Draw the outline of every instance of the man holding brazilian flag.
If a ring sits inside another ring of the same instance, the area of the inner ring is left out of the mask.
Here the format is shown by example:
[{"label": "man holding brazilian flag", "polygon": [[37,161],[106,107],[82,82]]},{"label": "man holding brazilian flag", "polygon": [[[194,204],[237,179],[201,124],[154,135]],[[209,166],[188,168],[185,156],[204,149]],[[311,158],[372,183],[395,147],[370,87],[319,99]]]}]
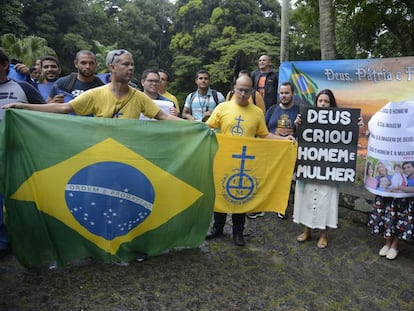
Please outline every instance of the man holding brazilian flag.
[{"label": "man holding brazilian flag", "polygon": [[[158,122],[101,118],[88,118],[14,109],[8,109],[0,126],[0,190],[5,196],[6,222],[13,251],[18,260],[25,266],[38,266],[49,263],[63,266],[78,258],[93,257],[109,262],[127,262],[135,259],[139,252],[153,256],[175,247],[199,247],[204,239],[209,226],[214,208],[230,212],[237,206],[245,211],[279,211],[278,208],[286,206],[294,160],[287,164],[286,160],[292,157],[292,143],[270,140],[247,139],[221,145],[215,134],[202,123],[181,121]],[[240,159],[233,156],[245,150],[257,158],[255,162],[270,169],[262,169],[246,166],[255,181],[250,190],[253,196],[234,205],[235,196],[227,203],[228,195],[215,194],[215,188],[220,189],[225,176],[239,165]],[[221,172],[212,171],[215,163],[220,164]],[[256,143],[259,148],[254,152]],[[275,152],[268,152],[272,147]]]},{"label": "man holding brazilian flag", "polygon": [[6,222],[13,250],[20,262],[29,266],[37,266],[47,262],[56,262],[57,266],[62,266],[77,258],[91,256],[100,258],[105,261],[129,261],[134,259],[137,253],[155,255],[174,247],[198,247],[202,242],[210,223],[214,202],[213,161],[217,143],[214,136],[202,123],[188,122],[145,122],[100,118],[86,118],[20,110],[7,110],[1,125],[1,190],[4,195],[7,214]]},{"label": "man holding brazilian flag", "polygon": [[[156,255],[176,247],[199,247],[204,240],[215,207],[229,205],[223,198],[237,200],[236,209],[271,211],[280,206],[286,206],[287,195],[270,200],[269,187],[277,188],[278,192],[288,192],[295,159],[288,166],[284,161],[293,154],[291,144],[262,146],[266,150],[281,151],[282,157],[268,152],[265,157],[249,147],[255,142],[241,141],[229,150],[231,144],[223,145],[221,157],[215,156],[220,144],[212,131],[202,123],[181,121],[160,111],[153,102],[126,84],[133,73],[133,58],[127,50],[115,50],[108,53],[106,62],[113,78],[110,84],[85,92],[67,104],[55,104],[35,105],[18,103],[5,105],[1,108],[21,108],[38,111],[7,109],[0,125],[0,193],[4,194],[7,230],[14,254],[23,265],[32,267],[50,263],[61,267],[78,258],[93,257],[109,262],[127,262],[135,259],[139,254]],[[229,180],[239,180],[237,185],[229,185],[227,195],[216,201],[215,191],[227,175],[240,165],[240,159],[233,157],[242,150],[247,150],[249,158],[254,157],[256,165],[247,167]],[[284,171],[276,182],[272,178],[269,184],[263,173],[275,176],[274,161],[280,161]],[[162,122],[136,121],[141,112],[152,118],[173,121]],[[82,115],[92,114],[101,118],[87,118],[65,114],[71,112]],[[214,161],[226,163],[218,172],[213,170]],[[242,180],[252,181],[246,196]],[[273,169],[256,171],[254,166],[260,165]],[[243,191],[243,200],[239,200],[240,191]]]}]

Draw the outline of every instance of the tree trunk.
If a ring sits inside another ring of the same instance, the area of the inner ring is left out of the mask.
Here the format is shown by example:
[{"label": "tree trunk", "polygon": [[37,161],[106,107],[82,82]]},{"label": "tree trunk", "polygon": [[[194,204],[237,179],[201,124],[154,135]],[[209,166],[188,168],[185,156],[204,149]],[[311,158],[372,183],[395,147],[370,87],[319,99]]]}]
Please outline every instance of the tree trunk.
[{"label": "tree trunk", "polygon": [[322,60],[335,59],[337,54],[336,53],[335,25],[333,6],[332,0],[319,0],[319,7],[320,29],[320,36],[321,58]]},{"label": "tree trunk", "polygon": [[288,60],[289,54],[289,13],[290,1],[288,0],[283,0],[282,4],[281,17],[281,37],[280,58],[280,63],[281,63]]}]

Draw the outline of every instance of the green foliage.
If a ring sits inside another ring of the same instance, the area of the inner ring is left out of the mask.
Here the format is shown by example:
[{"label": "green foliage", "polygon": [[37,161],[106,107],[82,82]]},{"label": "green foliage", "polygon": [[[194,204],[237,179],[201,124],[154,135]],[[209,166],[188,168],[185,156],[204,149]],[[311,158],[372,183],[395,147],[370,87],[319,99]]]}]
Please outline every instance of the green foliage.
[{"label": "green foliage", "polygon": [[28,29],[24,22],[21,18],[22,11],[22,7],[20,5],[20,1],[16,0],[10,0],[6,1],[1,1],[0,20],[0,34],[13,33],[17,35],[21,35]]},{"label": "green foliage", "polygon": [[319,32],[319,25],[318,2],[317,0],[305,1],[296,1],[296,8],[292,10],[289,17],[291,26],[289,37],[289,56],[290,60],[315,60],[320,59],[321,55],[320,51]]},{"label": "green foliage", "polygon": [[[201,68],[206,68],[212,73],[212,85],[226,93],[233,80],[236,59],[240,68],[256,69],[258,56],[263,53],[269,54],[276,64],[279,56],[281,7],[278,0],[178,0],[174,2],[166,0],[52,0],[46,1],[10,0],[3,2],[0,14],[0,35],[15,33],[15,39],[33,41],[18,44],[14,47],[7,43],[15,55],[30,65],[39,54],[49,54],[48,45],[55,51],[64,69],[72,69],[75,53],[80,49],[90,49],[97,54],[99,73],[106,70],[105,61],[106,53],[115,48],[126,48],[134,55],[137,77],[145,69],[153,66],[170,70],[175,78],[171,85],[172,93],[188,93],[194,89],[194,73]],[[334,0],[336,43],[339,58],[389,57],[414,55],[414,40],[411,31],[414,18],[414,2],[405,0]],[[320,59],[319,0],[295,0],[290,12],[289,51],[290,60],[311,60]],[[44,51],[36,45],[40,37]],[[32,36],[37,39],[25,39]]]},{"label": "green foliage", "polygon": [[0,41],[1,45],[8,53],[10,58],[15,58],[23,62],[28,66],[34,65],[35,61],[39,58],[45,55],[52,55],[56,56],[55,51],[48,46],[47,41],[43,38],[32,36],[21,38],[16,37],[14,34],[8,33],[10,34],[5,34],[0,37]]},{"label": "green foliage", "polygon": [[107,55],[109,51],[116,49],[117,44],[115,44],[111,46],[106,46],[102,44],[98,41],[93,39],[94,49],[92,49],[98,51],[95,53],[97,62],[97,73],[104,73],[108,71],[107,69],[106,62],[106,55]]},{"label": "green foliage", "polygon": [[170,45],[170,50],[179,52],[177,51],[185,52],[189,53],[194,43],[194,39],[193,38],[190,34],[182,33],[178,33],[172,37]]},{"label": "green foliage", "polygon": [[[414,2],[403,0],[390,0],[370,1],[354,0],[350,1],[338,0],[336,8],[342,27],[337,27],[338,49],[346,58],[383,57],[387,57],[406,56],[414,54],[414,39],[412,35],[412,31],[408,31],[413,28],[414,10]],[[342,26],[346,23],[346,27]]]},{"label": "green foliage", "polygon": [[212,86],[226,94],[233,80],[235,62],[237,58],[245,69],[255,69],[257,59],[260,53],[269,53],[277,60],[279,53],[279,34],[280,30],[278,20],[280,9],[279,2],[271,0],[267,1],[244,0],[246,1],[230,0],[224,1],[214,0],[210,1],[191,0],[189,1],[177,1],[177,16],[174,22],[173,36],[169,47],[173,58],[172,67],[175,71],[175,80],[172,85],[173,91],[177,86],[189,92],[195,88],[193,76],[198,69],[205,68],[210,72]]}]

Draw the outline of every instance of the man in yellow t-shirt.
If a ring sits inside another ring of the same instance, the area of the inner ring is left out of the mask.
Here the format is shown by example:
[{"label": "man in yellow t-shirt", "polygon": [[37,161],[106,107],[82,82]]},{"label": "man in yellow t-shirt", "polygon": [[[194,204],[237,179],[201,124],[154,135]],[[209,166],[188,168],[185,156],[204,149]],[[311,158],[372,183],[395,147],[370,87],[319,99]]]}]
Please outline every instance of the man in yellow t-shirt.
[{"label": "man in yellow t-shirt", "polygon": [[141,113],[150,118],[154,118],[160,120],[181,120],[181,119],[165,113],[150,99],[145,94],[127,85],[134,75],[134,63],[131,53],[126,50],[112,50],[107,54],[106,63],[111,74],[111,82],[107,85],[92,89],[85,92],[66,104],[56,103],[42,104],[44,105],[14,103],[3,106],[3,108],[16,108],[58,113],[75,113],[78,115],[93,115],[97,117],[114,118],[125,118],[130,119],[134,118],[138,119]]},{"label": "man in yellow t-shirt", "polygon": [[180,106],[176,97],[167,90],[168,85],[171,80],[169,72],[163,69],[159,69],[158,71],[160,78],[160,82],[158,85],[158,90],[161,95],[171,100],[174,104],[179,114],[180,112]]},{"label": "man in yellow t-shirt", "polygon": [[[205,123],[212,128],[219,128],[223,134],[235,136],[256,137],[278,139],[287,139],[294,140],[293,136],[285,137],[278,136],[269,132],[266,126],[263,111],[259,108],[248,101],[252,91],[252,79],[248,76],[242,76],[237,79],[234,87],[235,95],[232,101],[222,103],[215,108],[210,117]],[[243,234],[246,214],[232,214],[233,228],[233,240],[236,245],[241,246],[245,244]],[[226,213],[214,212],[214,224],[212,229],[205,239],[217,238],[223,235],[223,230],[226,219]]]}]

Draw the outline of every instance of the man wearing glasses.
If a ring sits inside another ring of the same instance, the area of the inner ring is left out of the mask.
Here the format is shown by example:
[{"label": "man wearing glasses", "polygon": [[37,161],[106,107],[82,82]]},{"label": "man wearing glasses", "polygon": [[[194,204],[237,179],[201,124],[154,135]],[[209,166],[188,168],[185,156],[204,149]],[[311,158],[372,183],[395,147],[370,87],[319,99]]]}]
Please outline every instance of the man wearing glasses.
[{"label": "man wearing glasses", "polygon": [[51,103],[43,105],[36,105],[16,103],[4,106],[3,108],[16,108],[58,113],[74,113],[78,115],[93,115],[97,117],[114,118],[138,119],[142,113],[149,118],[154,118],[160,120],[180,120],[180,118],[171,115],[164,112],[149,98],[144,94],[128,85],[134,74],[134,63],[131,53],[126,50],[112,50],[107,54],[106,63],[111,74],[111,81],[109,84],[86,91],[65,105],[58,103]]},{"label": "man wearing glasses", "polygon": [[[252,90],[252,80],[249,76],[243,75],[237,79],[234,88],[235,91],[234,100],[218,105],[209,118],[205,123],[211,128],[219,128],[224,135],[255,137],[278,139],[287,139],[294,140],[293,136],[282,137],[269,132],[266,125],[263,112],[259,107],[249,102]],[[236,245],[243,246],[245,243],[243,235],[246,214],[232,214],[233,228],[233,240]],[[212,229],[205,239],[211,239],[223,236],[223,230],[226,219],[226,213],[214,212],[214,224]]]},{"label": "man wearing glasses", "polygon": [[152,69],[148,69],[143,72],[141,80],[141,84],[143,88],[143,92],[149,97],[154,100],[158,107],[160,107],[165,113],[177,116],[178,112],[173,101],[159,94],[160,76],[158,70]]}]

